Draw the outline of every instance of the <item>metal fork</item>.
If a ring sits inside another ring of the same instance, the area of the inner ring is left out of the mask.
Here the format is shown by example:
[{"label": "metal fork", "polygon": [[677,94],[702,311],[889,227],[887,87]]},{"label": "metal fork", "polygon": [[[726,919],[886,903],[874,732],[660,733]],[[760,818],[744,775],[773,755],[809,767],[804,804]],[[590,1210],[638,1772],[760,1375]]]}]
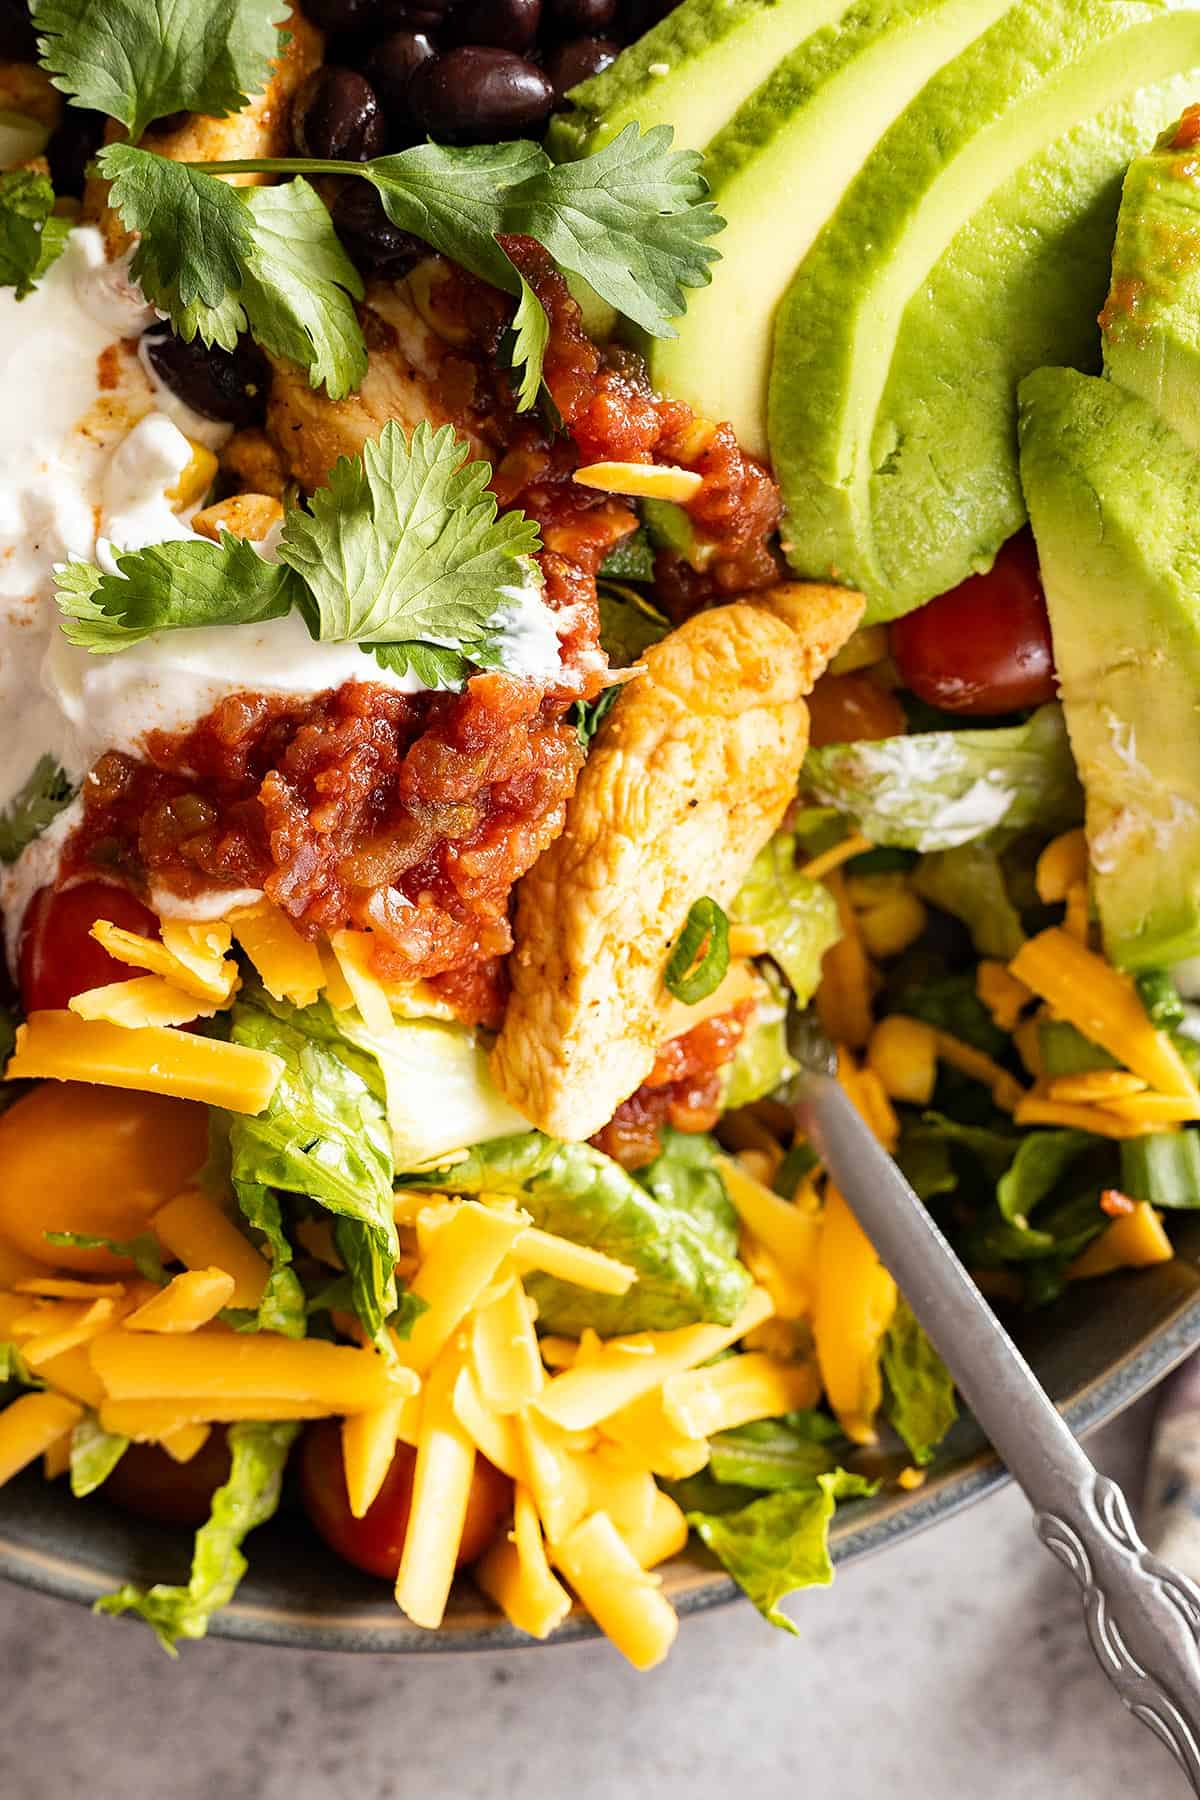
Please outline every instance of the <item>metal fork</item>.
[{"label": "metal fork", "polygon": [[792,1016],[788,1043],[801,1067],[789,1094],[799,1128],[806,1135],[943,1358],[977,1420],[1033,1507],[1035,1533],[1077,1579],[1092,1651],[1124,1704],[1165,1743],[1200,1796],[1200,1588],[1150,1553],[1137,1532],[1121,1487],[1098,1471],[1046,1395],[1033,1372],[892,1158],[881,1148],[837,1079],[837,1053],[809,1014]]}]

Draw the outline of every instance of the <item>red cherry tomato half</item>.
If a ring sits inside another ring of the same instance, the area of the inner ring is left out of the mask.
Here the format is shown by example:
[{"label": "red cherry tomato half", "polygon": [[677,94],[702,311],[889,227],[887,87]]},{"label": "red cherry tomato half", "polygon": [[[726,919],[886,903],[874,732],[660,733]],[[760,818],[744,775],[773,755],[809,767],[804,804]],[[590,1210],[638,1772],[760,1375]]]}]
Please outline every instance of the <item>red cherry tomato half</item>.
[{"label": "red cherry tomato half", "polygon": [[[331,1419],[309,1427],[302,1442],[299,1462],[302,1497],[309,1517],[318,1534],[345,1562],[393,1582],[398,1572],[408,1526],[416,1452],[411,1446],[400,1444],[377,1497],[362,1519],[355,1519],[350,1510],[343,1468],[340,1422]],[[458,1559],[458,1567],[474,1561],[490,1546],[512,1504],[512,1481],[477,1454]]]},{"label": "red cherry tomato half", "polygon": [[994,715],[1041,704],[1054,698],[1056,690],[1051,633],[1032,535],[1027,530],[1005,543],[989,573],[975,576],[891,625],[890,648],[905,685],[922,700],[941,709],[969,715]]},{"label": "red cherry tomato half", "polygon": [[904,710],[893,694],[867,675],[853,673],[846,675],[822,675],[807,700],[810,723],[810,743],[815,749],[834,744],[883,739],[903,735],[907,729]]},{"label": "red cherry tomato half", "polygon": [[65,1008],[75,995],[103,985],[129,978],[137,972],[116,961],[89,935],[92,924],[102,918],[145,936],[159,937],[159,926],[154,914],[123,886],[91,879],[57,890],[42,887],[29,905],[22,928],[19,953],[19,987],[25,1011]]},{"label": "red cherry tomato half", "polygon": [[104,1483],[101,1496],[137,1516],[157,1522],[188,1527],[198,1526],[208,1518],[214,1492],[229,1479],[231,1460],[224,1427],[214,1426],[200,1451],[186,1463],[177,1463],[161,1447],[151,1444],[131,1444]]}]

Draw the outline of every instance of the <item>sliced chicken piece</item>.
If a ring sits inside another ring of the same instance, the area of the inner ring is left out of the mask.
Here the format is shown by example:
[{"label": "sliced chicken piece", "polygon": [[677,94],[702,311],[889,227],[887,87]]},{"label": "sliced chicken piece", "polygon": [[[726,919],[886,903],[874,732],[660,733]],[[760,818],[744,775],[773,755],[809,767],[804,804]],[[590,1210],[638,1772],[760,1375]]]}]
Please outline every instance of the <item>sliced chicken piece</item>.
[{"label": "sliced chicken piece", "polygon": [[[168,130],[150,128],[141,140],[141,147],[176,161],[236,160],[289,154],[291,101],[302,82],[322,62],[324,35],[294,8],[282,23],[288,38],[262,93],[251,97],[243,111],[223,118],[189,114],[181,126]],[[115,258],[127,251],[132,239],[107,205],[108,183],[94,177],[87,185],[83,206],[83,220],[101,225],[109,258]],[[270,175],[246,174],[226,178],[234,185],[262,185],[274,179]],[[123,136],[122,128],[114,125],[107,134],[109,141]]]},{"label": "sliced chicken piece", "polygon": [[663,982],[664,967],[693,902],[706,894],[728,908],[758,851],[778,826],[793,795],[809,734],[804,694],[859,621],[864,599],[846,590],[788,584],[756,598],[695,616],[644,655],[644,673],[625,687],[600,730],[568,810],[566,828],[520,885],[511,969],[512,995],[491,1066],[502,1093],[540,1129],[568,1141],[590,1138],[646,1077],[669,1030],[674,1004]]},{"label": "sliced chicken piece", "polygon": [[343,400],[332,401],[323,390],[313,390],[304,371],[277,359],[267,417],[267,432],[281,452],[288,474],[308,491],[322,484],[339,456],[359,454],[365,441],[377,437],[389,420],[396,420],[409,432],[424,419],[436,426],[451,422],[479,456],[489,452],[467,405],[473,392],[472,365],[436,334],[417,309],[408,282],[379,282],[370,283],[360,311],[369,352],[368,369],[360,389]]}]

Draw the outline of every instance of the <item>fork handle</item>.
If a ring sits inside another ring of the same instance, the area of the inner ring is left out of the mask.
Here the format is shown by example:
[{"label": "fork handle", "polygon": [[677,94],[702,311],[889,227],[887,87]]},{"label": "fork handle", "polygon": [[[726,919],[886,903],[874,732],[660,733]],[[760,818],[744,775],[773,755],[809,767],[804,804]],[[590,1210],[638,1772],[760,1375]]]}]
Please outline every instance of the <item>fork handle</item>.
[{"label": "fork handle", "polygon": [[1200,1796],[1200,1588],[1150,1553],[1136,1531],[1125,1497],[1116,1483],[1097,1471],[932,1218],[894,1162],[871,1135],[838,1082],[827,1075],[805,1071],[795,1085],[796,1112],[830,1174],[946,1363],[979,1423],[1034,1507],[1037,1536],[1074,1575],[1081,1589],[1088,1636],[1099,1662],[1124,1703],[1171,1751]]}]

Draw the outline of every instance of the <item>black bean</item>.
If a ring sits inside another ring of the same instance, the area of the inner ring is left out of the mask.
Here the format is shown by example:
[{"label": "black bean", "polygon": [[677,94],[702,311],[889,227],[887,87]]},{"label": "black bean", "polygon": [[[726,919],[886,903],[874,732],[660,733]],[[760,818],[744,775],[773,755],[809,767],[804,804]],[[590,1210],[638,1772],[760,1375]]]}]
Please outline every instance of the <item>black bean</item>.
[{"label": "black bean", "polygon": [[405,119],[409,112],[409,85],[417,69],[435,55],[434,46],[427,33],[405,30],[392,33],[372,48],[363,65],[363,72],[373,87],[393,126]]},{"label": "black bean", "polygon": [[399,28],[427,30],[440,24],[454,0],[302,0],[302,9],[308,18],[326,32],[371,32],[377,37]]},{"label": "black bean", "polygon": [[379,101],[369,81],[354,71],[328,64],[313,72],[299,88],[293,101],[291,120],[293,138],[297,151],[304,156],[363,162],[383,151],[386,140],[385,122]]},{"label": "black bean", "polygon": [[387,216],[377,192],[365,179],[347,179],[333,204],[332,217],[335,229],[348,254],[361,272],[397,280],[428,253],[428,247],[418,238],[394,225]]},{"label": "black bean", "polygon": [[449,51],[424,64],[414,76],[410,91],[415,115],[432,136],[454,142],[491,142],[541,126],[553,108],[554,96],[550,81],[534,64],[510,52],[483,46],[463,46]]},{"label": "black bean", "polygon": [[603,35],[617,17],[619,0],[548,0],[549,12],[554,23],[564,35]]},{"label": "black bean", "polygon": [[465,4],[456,8],[449,22],[449,34],[457,44],[487,46],[515,52],[524,52],[534,44],[541,23],[542,0],[466,0]]},{"label": "black bean", "polygon": [[0,60],[33,63],[37,61],[37,37],[25,0],[0,0]]},{"label": "black bean", "polygon": [[563,106],[567,93],[574,87],[610,66],[620,53],[620,47],[614,40],[587,36],[574,39],[555,48],[546,59],[546,72],[554,88],[556,105]]},{"label": "black bean", "polygon": [[57,195],[83,196],[87,167],[101,145],[107,120],[103,114],[68,105],[64,109],[61,122],[51,135],[46,150],[52,184]]},{"label": "black bean", "polygon": [[681,0],[625,0],[621,19],[622,33],[628,39],[636,39],[675,10]]},{"label": "black bean", "polygon": [[199,414],[242,429],[263,422],[270,383],[270,368],[265,358],[248,337],[241,337],[233,353],[216,347],[206,348],[198,337],[187,344],[166,326],[152,326],[145,336],[148,359],[156,374],[177,396]]}]

